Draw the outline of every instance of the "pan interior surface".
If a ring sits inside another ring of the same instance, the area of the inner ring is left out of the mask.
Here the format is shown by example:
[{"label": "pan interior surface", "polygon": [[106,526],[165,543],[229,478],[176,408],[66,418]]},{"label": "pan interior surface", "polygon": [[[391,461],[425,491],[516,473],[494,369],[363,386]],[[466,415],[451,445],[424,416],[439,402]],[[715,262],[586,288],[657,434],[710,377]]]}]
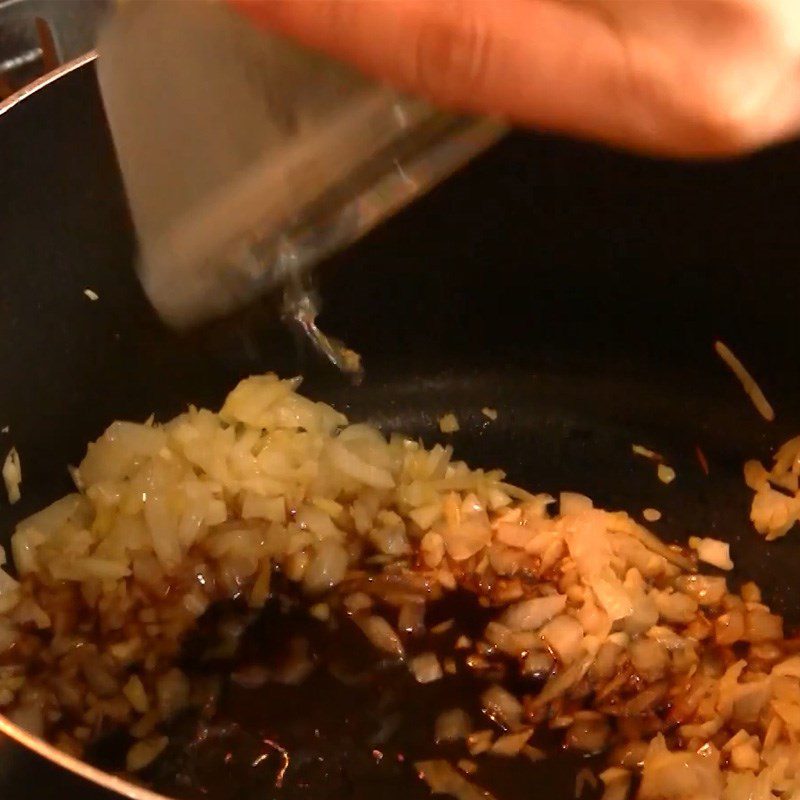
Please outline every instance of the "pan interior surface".
[{"label": "pan interior surface", "polygon": [[[791,536],[767,546],[751,531],[741,466],[800,431],[800,340],[795,329],[800,298],[793,222],[800,189],[779,178],[798,166],[800,148],[789,146],[740,163],[683,166],[641,160],[543,137],[514,136],[462,174],[322,269],[323,326],[363,355],[368,378],[354,388],[291,338],[270,303],[183,339],[164,328],[147,305],[131,268],[134,248],[131,227],[90,64],[67,74],[0,118],[0,152],[36,153],[3,164],[0,194],[8,211],[0,221],[0,361],[5,387],[0,396],[0,448],[18,447],[23,463],[22,501],[13,507],[0,503],[0,543],[7,545],[14,523],[70,489],[65,465],[79,461],[86,444],[115,419],[169,418],[190,403],[215,407],[240,377],[264,371],[306,375],[303,393],[332,403],[355,420],[366,420],[434,442],[453,441],[457,455],[475,466],[504,468],[513,482],[536,491],[579,490],[604,507],[628,510],[636,518],[648,506],[664,514],[653,529],[668,540],[696,533],[731,540],[737,580],[756,580],[768,601],[793,621],[800,619],[800,601],[793,580],[800,564],[800,547]],[[0,796],[20,800],[34,780],[41,800],[64,795],[65,773],[5,740],[0,748]],[[577,760],[567,757],[526,766],[524,775],[500,769],[487,785],[502,800],[530,796],[528,779],[547,797],[573,797]],[[772,426],[762,420],[711,349],[714,339],[724,339],[752,370],[779,414]],[[653,464],[632,454],[633,443],[662,452],[679,476],[669,487],[658,481]],[[406,778],[380,785],[379,796],[414,796],[420,785]],[[462,429],[450,438],[440,433],[438,418],[455,412]],[[374,787],[336,784],[336,797],[362,797]],[[224,800],[264,796],[257,781]],[[87,798],[108,796],[77,782],[74,790]],[[709,463],[707,476],[695,455],[699,446]],[[480,413],[487,406],[498,410],[495,422]]]}]

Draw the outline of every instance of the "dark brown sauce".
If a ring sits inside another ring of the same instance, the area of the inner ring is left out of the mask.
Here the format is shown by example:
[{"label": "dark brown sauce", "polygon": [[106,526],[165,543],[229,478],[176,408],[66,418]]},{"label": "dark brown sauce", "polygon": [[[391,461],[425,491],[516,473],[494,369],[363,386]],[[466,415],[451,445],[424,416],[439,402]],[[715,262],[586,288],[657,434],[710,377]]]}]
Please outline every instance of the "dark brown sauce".
[{"label": "dark brown sauce", "polygon": [[[458,706],[468,712],[476,729],[493,727],[480,709],[480,696],[491,680],[464,666],[464,653],[453,649],[459,634],[477,638],[490,616],[471,593],[458,591],[428,606],[424,635],[403,637],[409,656],[434,650],[442,658],[455,655],[458,671],[426,686],[417,683],[405,664],[385,658],[343,612],[335,612],[328,623],[314,619],[296,595],[273,599],[245,632],[233,663],[204,665],[200,657],[209,634],[226,615],[241,613],[229,606],[216,609],[205,621],[205,631],[188,644],[183,667],[187,674],[219,673],[224,685],[211,715],[189,714],[171,727],[169,747],[141,778],[154,790],[185,800],[359,800],[428,798],[431,794],[412,766],[417,759],[444,758],[452,762],[469,757],[479,767],[471,779],[501,800],[574,797],[576,771],[592,762],[559,748],[560,740],[536,741],[553,752],[553,758],[535,764],[524,756],[511,759],[487,755],[472,758],[463,743],[435,745],[434,726],[439,713]],[[249,670],[280,674],[286,657],[299,641],[306,643],[315,668],[298,686],[270,680],[255,688],[245,688],[229,676]],[[538,685],[516,674],[510,663],[497,662],[491,667],[492,676],[504,675],[503,683],[519,692],[525,682],[533,693]],[[109,769],[120,769],[120,742],[106,742],[95,750],[94,761]],[[455,622],[445,633],[433,634],[429,629],[452,618]],[[392,623],[396,618],[391,610],[381,609]]]}]

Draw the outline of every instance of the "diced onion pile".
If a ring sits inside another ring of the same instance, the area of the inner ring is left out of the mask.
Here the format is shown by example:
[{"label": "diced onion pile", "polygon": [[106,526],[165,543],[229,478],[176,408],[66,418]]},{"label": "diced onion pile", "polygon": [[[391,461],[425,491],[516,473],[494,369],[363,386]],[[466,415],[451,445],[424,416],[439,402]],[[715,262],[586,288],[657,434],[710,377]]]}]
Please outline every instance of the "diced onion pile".
[{"label": "diced onion pile", "polygon": [[800,520],[800,435],[785,443],[775,454],[773,468],[768,471],[759,461],[748,461],[744,468],[745,482],[755,493],[751,508],[751,519],[757,531],[769,541],[782,537]]},{"label": "diced onion pile", "polygon": [[[119,728],[136,740],[127,757],[132,772],[148,765],[167,747],[164,725],[182,710],[203,704],[206,691],[176,667],[182,644],[212,602],[239,596],[256,610],[267,601],[275,569],[309,593],[309,613],[323,621],[331,614],[326,598],[343,595],[343,607],[371,643],[389,658],[405,660],[408,640],[424,625],[425,604],[456,589],[474,592],[493,613],[480,638],[458,637],[455,644],[470,668],[490,675],[497,658],[512,663],[540,689],[515,692],[489,677],[481,702],[486,719],[471,720],[461,708],[445,712],[430,733],[432,742],[463,742],[463,757],[454,763],[430,758],[415,765],[432,790],[463,798],[486,798],[475,758],[542,758],[535,736],[543,729],[562,730],[565,745],[585,753],[607,753],[607,769],[600,774],[608,800],[626,797],[638,773],[640,800],[765,800],[800,797],[800,641],[785,637],[781,618],[771,613],[753,583],[731,593],[722,574],[698,574],[693,553],[666,545],[625,513],[602,511],[583,495],[537,496],[509,485],[500,471],[474,470],[452,459],[452,449],[383,434],[295,393],[300,381],[265,375],[240,382],[218,414],[194,408],[165,424],[116,422],[89,449],[75,476],[79,490],[20,523],[11,542],[18,580],[0,571],[0,706],[12,720],[79,756],[99,735]],[[448,654],[427,652],[408,659],[408,668],[420,684],[448,680],[453,668]],[[700,557],[726,570],[730,565],[726,546],[705,538],[696,543]],[[799,439],[778,458],[782,474],[796,493]],[[301,658],[293,680],[302,681],[309,667]],[[771,476],[750,484],[765,493]],[[238,680],[264,680],[255,673]]]},{"label": "diced onion pile", "polygon": [[2,470],[2,475],[4,482],[9,503],[13,505],[21,499],[21,491],[20,487],[22,480],[21,465],[19,455],[16,449],[12,447],[8,453],[3,463]]}]

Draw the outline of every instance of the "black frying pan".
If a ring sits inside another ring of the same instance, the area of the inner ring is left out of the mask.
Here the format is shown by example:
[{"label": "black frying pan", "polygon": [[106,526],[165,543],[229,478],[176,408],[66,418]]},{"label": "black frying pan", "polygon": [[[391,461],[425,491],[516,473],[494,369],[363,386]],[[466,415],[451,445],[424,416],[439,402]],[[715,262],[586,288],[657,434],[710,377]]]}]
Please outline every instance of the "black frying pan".
[{"label": "black frying pan", "polygon": [[[476,465],[504,467],[513,481],[537,490],[586,492],[603,505],[638,513],[649,505],[665,512],[655,529],[666,538],[707,532],[732,541],[737,578],[755,579],[769,600],[792,620],[800,620],[799,538],[766,545],[749,529],[741,464],[800,431],[800,265],[797,214],[800,204],[800,146],[791,145],[736,163],[682,165],[638,159],[586,145],[535,135],[514,135],[444,186],[331,262],[320,271],[325,309],[321,324],[363,354],[368,378],[358,389],[321,363],[278,324],[270,303],[186,339],[162,327],[144,299],[131,267],[135,243],[90,60],[0,112],[0,424],[12,427],[0,437],[0,450],[17,445],[23,464],[23,499],[13,510],[0,501],[0,542],[7,544],[15,522],[70,489],[65,465],[79,460],[85,446],[114,418],[170,417],[190,402],[215,405],[242,375],[268,370],[308,376],[303,391],[345,409],[350,416],[437,440],[437,417],[455,410],[463,427],[453,438],[457,453]],[[110,796],[6,739],[0,745],[0,796],[5,800]],[[565,757],[497,781],[501,798],[572,797],[576,761]],[[711,348],[715,338],[723,338],[752,370],[779,413],[775,424],[763,422]],[[656,480],[652,465],[631,455],[632,442],[664,452],[679,476],[668,488]],[[499,409],[498,421],[488,426],[479,410],[488,404]],[[711,467],[707,477],[696,460],[695,446],[701,446]],[[84,288],[96,290],[100,301],[88,301]]]}]

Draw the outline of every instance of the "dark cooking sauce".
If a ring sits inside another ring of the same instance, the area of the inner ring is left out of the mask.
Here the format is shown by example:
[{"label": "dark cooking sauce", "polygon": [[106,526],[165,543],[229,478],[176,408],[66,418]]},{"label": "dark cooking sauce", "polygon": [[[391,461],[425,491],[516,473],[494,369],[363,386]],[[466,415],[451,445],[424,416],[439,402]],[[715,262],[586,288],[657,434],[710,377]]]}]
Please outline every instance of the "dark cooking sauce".
[{"label": "dark cooking sauce", "polygon": [[[167,731],[171,742],[160,758],[141,776],[152,789],[185,800],[361,800],[380,798],[411,800],[430,797],[429,788],[418,778],[413,765],[418,759],[443,758],[453,763],[467,757],[478,766],[471,780],[501,800],[574,796],[576,772],[592,761],[559,750],[556,740],[534,742],[553,752],[554,757],[535,763],[524,756],[506,758],[490,755],[470,757],[464,742],[437,745],[434,740],[434,723],[441,712],[460,707],[469,713],[474,729],[494,727],[481,711],[480,694],[498,678],[508,687],[536,692],[537,684],[517,674],[511,662],[493,661],[490,669],[477,672],[465,665],[466,652],[454,648],[460,634],[477,638],[490,616],[471,592],[456,592],[427,606],[425,633],[403,637],[408,657],[428,651],[456,660],[456,672],[430,684],[419,684],[406,666],[375,649],[343,610],[334,610],[329,621],[315,620],[297,594],[275,597],[245,631],[233,662],[204,662],[201,655],[212,630],[224,619],[242,612],[230,607],[218,608],[206,619],[205,632],[188,644],[183,669],[194,676],[205,673],[221,676],[222,686],[215,703],[204,712],[182,718]],[[95,752],[95,761],[114,768],[117,748],[107,744]],[[300,654],[307,667],[287,671],[287,661]],[[446,631],[435,633],[430,630],[448,619],[454,622]],[[380,609],[394,623],[390,610]]]}]

